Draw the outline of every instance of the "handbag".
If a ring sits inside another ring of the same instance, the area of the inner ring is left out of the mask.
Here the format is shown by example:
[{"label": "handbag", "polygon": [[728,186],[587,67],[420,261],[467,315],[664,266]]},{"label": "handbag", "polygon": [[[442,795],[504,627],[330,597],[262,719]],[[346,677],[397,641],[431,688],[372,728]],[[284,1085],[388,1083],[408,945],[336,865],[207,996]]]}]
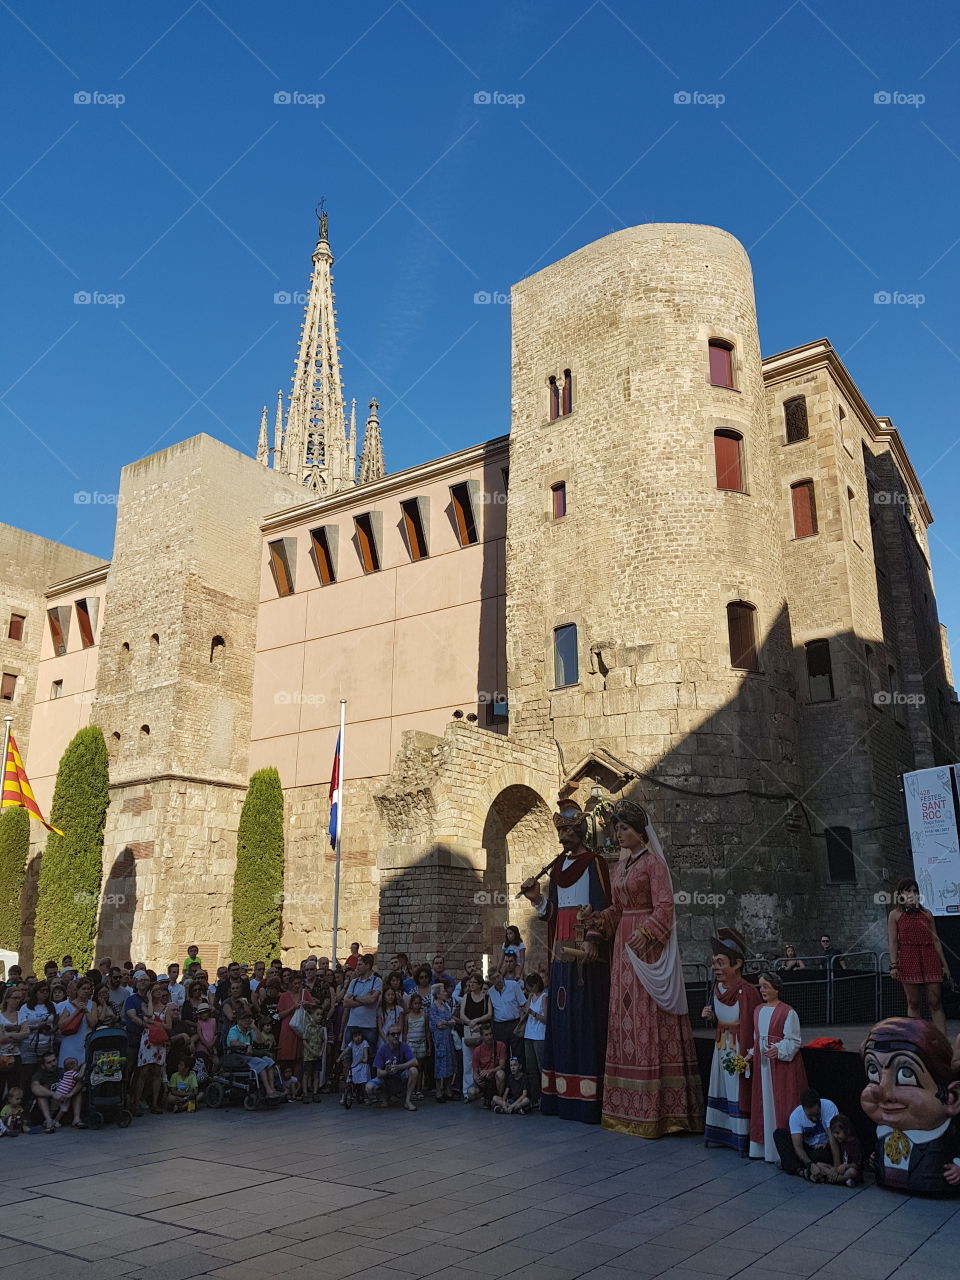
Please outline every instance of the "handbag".
[{"label": "handbag", "polygon": [[169,1040],[169,1035],[163,1023],[158,1021],[151,1021],[146,1028],[148,1045],[156,1047],[166,1045]]},{"label": "handbag", "polygon": [[65,1024],[61,1024],[60,1031],[61,1036],[72,1036],[80,1029],[86,1013],[85,1009],[79,1009]]},{"label": "handbag", "polygon": [[307,1014],[303,1005],[300,1005],[291,1016],[288,1024],[293,1032],[302,1038],[307,1024]]}]

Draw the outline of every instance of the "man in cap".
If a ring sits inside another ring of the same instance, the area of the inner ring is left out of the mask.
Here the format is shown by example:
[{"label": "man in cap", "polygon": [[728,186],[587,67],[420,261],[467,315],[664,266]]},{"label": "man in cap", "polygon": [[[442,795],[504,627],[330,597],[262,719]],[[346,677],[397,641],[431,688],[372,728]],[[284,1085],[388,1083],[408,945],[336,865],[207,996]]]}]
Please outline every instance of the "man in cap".
[{"label": "man in cap", "polygon": [[713,981],[711,996],[701,1015],[709,1022],[715,1022],[717,1030],[706,1105],[705,1144],[729,1147],[745,1157],[749,1154],[751,1081],[745,1077],[747,1051],[754,1046],[754,1010],[760,1002],[758,990],[742,976],[747,952],[744,937],[733,928],[721,928],[711,941]]},{"label": "man in cap", "polygon": [[562,850],[550,867],[547,892],[544,896],[535,877],[525,879],[520,890],[548,923],[549,979],[549,1001],[543,1057],[541,1112],[597,1125],[601,1122],[603,1077],[606,1048],[609,990],[609,966],[605,957],[601,958],[602,933],[591,925],[579,923],[582,907],[598,913],[610,905],[610,881],[605,861],[586,845],[586,816],[573,801],[562,801],[554,820]]}]

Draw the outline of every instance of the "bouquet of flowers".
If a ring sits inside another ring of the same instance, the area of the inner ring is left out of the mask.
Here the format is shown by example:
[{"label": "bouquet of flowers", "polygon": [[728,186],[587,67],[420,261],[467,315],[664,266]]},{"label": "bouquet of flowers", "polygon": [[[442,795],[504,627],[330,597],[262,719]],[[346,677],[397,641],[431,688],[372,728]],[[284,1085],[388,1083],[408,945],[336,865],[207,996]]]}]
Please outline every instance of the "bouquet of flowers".
[{"label": "bouquet of flowers", "polygon": [[734,1050],[730,1049],[725,1052],[721,1058],[721,1065],[724,1071],[731,1075],[742,1075],[746,1072],[749,1065],[748,1060],[743,1056]]}]

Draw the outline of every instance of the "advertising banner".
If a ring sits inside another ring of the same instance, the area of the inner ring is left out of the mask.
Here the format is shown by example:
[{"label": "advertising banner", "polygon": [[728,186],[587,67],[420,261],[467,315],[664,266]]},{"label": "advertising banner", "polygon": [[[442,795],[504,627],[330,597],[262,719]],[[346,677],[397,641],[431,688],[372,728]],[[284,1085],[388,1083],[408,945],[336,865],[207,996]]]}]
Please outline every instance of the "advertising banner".
[{"label": "advertising banner", "polygon": [[958,765],[932,768],[905,773],[903,779],[906,810],[915,874],[920,890],[922,903],[936,916],[960,916],[960,833],[958,829],[955,796]]}]

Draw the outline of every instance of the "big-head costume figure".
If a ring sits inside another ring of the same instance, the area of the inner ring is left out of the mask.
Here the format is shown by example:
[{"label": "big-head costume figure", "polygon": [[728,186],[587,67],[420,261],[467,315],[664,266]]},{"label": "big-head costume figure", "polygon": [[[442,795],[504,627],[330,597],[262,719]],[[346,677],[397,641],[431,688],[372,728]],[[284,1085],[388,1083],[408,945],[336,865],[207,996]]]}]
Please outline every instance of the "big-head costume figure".
[{"label": "big-head costume figure", "polygon": [[565,801],[554,818],[562,851],[550,867],[547,893],[543,895],[535,878],[526,880],[520,888],[548,924],[549,1002],[543,1058],[541,1112],[597,1125],[601,1120],[609,993],[609,969],[601,930],[579,922],[581,907],[600,912],[610,904],[610,880],[605,862],[585,844],[587,828],[584,813],[574,802]]},{"label": "big-head costume figure", "polygon": [[705,1144],[730,1147],[743,1156],[748,1156],[750,1139],[751,1084],[745,1073],[747,1068],[746,1054],[754,1045],[754,1010],[760,1002],[758,990],[742,976],[746,956],[746,944],[742,934],[731,928],[721,928],[711,941],[713,981],[709,999],[702,1016],[716,1025],[716,1037],[706,1107]]},{"label": "big-head costume figure", "polygon": [[960,1192],[960,1134],[957,1117],[960,1112],[960,1078],[952,1063],[951,1044],[933,1024],[919,1019],[888,1018],[873,1028],[862,1047],[866,1084],[860,1099],[863,1112],[877,1125],[874,1164],[875,1179],[880,1186],[915,1193],[940,1196]]}]

